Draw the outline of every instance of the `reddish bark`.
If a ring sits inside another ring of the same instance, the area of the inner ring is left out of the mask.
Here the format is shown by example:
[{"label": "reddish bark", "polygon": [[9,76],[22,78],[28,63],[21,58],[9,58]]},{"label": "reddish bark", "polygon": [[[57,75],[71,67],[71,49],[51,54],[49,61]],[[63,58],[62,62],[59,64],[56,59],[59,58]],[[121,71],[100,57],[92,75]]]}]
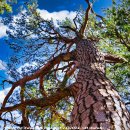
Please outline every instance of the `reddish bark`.
[{"label": "reddish bark", "polygon": [[81,130],[84,127],[91,129],[92,127],[96,127],[101,128],[104,130],[129,130],[130,128],[130,116],[114,86],[106,77],[105,74],[105,69],[104,58],[102,54],[98,51],[94,43],[86,40],[82,40],[77,43],[77,60],[79,63],[79,72],[77,76],[77,80],[75,86],[76,89],[77,87],[77,93],[74,93],[75,103],[71,116],[71,126],[74,127],[80,127]]}]

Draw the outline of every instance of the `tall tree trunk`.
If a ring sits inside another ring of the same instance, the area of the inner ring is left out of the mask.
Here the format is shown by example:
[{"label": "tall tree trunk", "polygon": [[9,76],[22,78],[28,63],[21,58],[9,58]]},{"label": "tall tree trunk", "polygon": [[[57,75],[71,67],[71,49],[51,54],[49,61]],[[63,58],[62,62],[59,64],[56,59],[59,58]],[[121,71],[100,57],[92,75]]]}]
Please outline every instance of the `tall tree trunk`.
[{"label": "tall tree trunk", "polygon": [[105,64],[103,55],[100,53],[95,45],[95,43],[84,39],[83,40],[79,40],[79,42],[77,42],[77,60],[79,64],[79,71],[77,76],[77,80],[75,85],[74,90],[78,90],[74,93],[75,102],[73,110],[71,116],[71,127],[80,127],[81,130],[85,127],[89,129],[90,130],[94,127],[100,128],[104,130],[130,130],[130,117],[129,113],[125,107],[125,106],[121,100],[121,98],[115,88],[113,84],[106,78],[105,73]]}]

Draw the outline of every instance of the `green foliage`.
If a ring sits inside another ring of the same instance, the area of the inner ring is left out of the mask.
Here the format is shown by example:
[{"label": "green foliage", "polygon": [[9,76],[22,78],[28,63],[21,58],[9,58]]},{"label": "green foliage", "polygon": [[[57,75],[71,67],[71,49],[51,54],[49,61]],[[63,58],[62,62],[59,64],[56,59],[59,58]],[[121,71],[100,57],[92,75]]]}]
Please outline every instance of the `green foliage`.
[{"label": "green foliage", "polygon": [[127,97],[126,93],[129,93],[129,88],[130,90],[129,84],[130,76],[130,41],[129,43],[130,37],[130,16],[129,12],[130,2],[127,0],[121,0],[120,2],[116,2],[113,0],[113,4],[112,7],[105,10],[106,16],[106,17],[102,22],[103,27],[106,27],[102,29],[100,29],[101,34],[100,35],[101,40],[100,41],[99,47],[102,51],[122,57],[126,59],[127,63],[119,64],[111,64],[107,65],[106,69],[107,75],[115,85],[122,96],[124,98],[129,99],[129,97]]},{"label": "green foliage", "polygon": [[119,4],[116,4],[116,2],[113,2],[113,6],[105,11],[107,16],[107,18],[105,20],[106,32],[104,33],[104,37],[106,37],[110,39],[112,38],[112,39],[114,38],[117,42],[125,45],[129,47],[130,41],[129,43],[130,37],[130,16],[129,12],[130,2],[127,0],[121,0]]},{"label": "green foliage", "polygon": [[0,14],[2,14],[6,11],[7,12],[12,12],[12,8],[11,3],[16,3],[16,0],[0,0]]},{"label": "green foliage", "polygon": [[[66,18],[66,19],[62,21],[62,26],[67,26],[74,27],[73,22],[68,18]],[[70,31],[70,30],[69,29],[69,31]]]}]

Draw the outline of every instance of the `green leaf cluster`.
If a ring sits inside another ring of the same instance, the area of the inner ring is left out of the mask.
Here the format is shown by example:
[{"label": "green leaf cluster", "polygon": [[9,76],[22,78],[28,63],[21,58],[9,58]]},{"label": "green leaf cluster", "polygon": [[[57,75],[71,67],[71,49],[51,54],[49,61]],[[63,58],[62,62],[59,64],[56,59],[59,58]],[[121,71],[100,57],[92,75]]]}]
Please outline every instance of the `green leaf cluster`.
[{"label": "green leaf cluster", "polygon": [[129,85],[130,85],[129,79],[130,80],[130,39],[130,16],[129,12],[130,2],[127,0],[121,0],[117,2],[118,1],[113,0],[113,4],[112,7],[105,10],[106,16],[103,20],[102,22],[103,28],[100,29],[100,42],[98,46],[104,52],[105,52],[116,55],[120,57],[125,58],[127,62],[125,63],[115,64],[111,64],[107,65],[106,70],[108,78],[113,82],[124,99],[129,99],[128,94],[130,89]]},{"label": "green leaf cluster", "polygon": [[11,4],[10,6],[11,0],[9,4],[9,1],[5,0],[0,0],[0,14],[2,14],[6,11],[7,12],[12,12],[12,7]]}]

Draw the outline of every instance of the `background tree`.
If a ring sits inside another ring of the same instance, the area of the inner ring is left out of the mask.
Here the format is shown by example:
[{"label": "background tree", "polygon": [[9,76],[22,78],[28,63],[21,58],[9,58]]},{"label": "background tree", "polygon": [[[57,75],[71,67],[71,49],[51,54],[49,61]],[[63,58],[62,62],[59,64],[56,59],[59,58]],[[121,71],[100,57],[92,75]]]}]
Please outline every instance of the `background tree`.
[{"label": "background tree", "polygon": [[[104,129],[110,129],[115,130],[124,129],[126,130],[130,128],[129,113],[122,102],[120,97],[116,89],[113,84],[114,83],[117,87],[122,97],[124,97],[127,105],[129,104],[129,90],[129,44],[128,40],[129,36],[129,24],[129,12],[128,0],[122,1],[117,6],[114,0],[112,8],[106,10],[106,17],[104,18],[96,14],[92,8],[92,4],[87,0],[88,7],[85,12],[82,10],[78,11],[76,16],[73,20],[67,19],[61,22],[59,20],[55,26],[53,20],[44,20],[37,11],[37,4],[33,2],[32,6],[28,5],[27,6],[29,10],[25,13],[21,13],[21,17],[14,19],[10,19],[4,20],[5,24],[9,24],[10,30],[7,32],[10,38],[10,46],[17,54],[10,59],[10,64],[8,64],[9,74],[12,78],[12,81],[4,80],[4,82],[8,82],[13,85],[4,100],[0,111],[1,115],[1,119],[5,124],[9,123],[21,127],[27,127],[31,126],[34,127],[39,126],[43,128],[47,126],[53,127],[54,125],[62,127],[64,123],[66,126],[87,127],[91,130],[91,127],[101,127]],[[31,65],[26,65],[18,72],[17,66],[25,63],[27,63]],[[20,119],[14,115],[12,115],[15,110],[21,115]],[[113,83],[110,82],[106,76],[106,73],[109,78],[111,78]],[[67,120],[67,119],[71,114],[71,119]],[[121,19],[120,13],[124,14]],[[62,109],[67,112],[62,113]],[[106,66],[106,72],[105,70],[105,64]],[[112,69],[114,73],[111,73]],[[16,91],[14,90],[19,87]]]},{"label": "background tree", "polygon": [[[100,48],[101,49],[106,52],[109,53],[117,55],[126,59],[128,61],[122,64],[109,64],[106,69],[107,75],[113,82],[120,93],[122,97],[125,101],[127,105],[129,105],[128,103],[130,99],[129,92],[129,73],[130,75],[129,66],[129,56],[130,52],[129,47],[130,45],[129,41],[130,37],[129,28],[130,28],[129,24],[130,20],[129,15],[129,10],[130,2],[127,0],[123,0],[125,1],[118,1],[121,3],[117,4],[114,0],[112,7],[106,10],[106,12],[107,16],[105,22],[105,28],[106,28],[102,33],[102,37],[104,38],[102,42],[99,43],[101,43]],[[107,42],[109,44],[103,44]],[[115,73],[110,73],[113,72]]]}]

